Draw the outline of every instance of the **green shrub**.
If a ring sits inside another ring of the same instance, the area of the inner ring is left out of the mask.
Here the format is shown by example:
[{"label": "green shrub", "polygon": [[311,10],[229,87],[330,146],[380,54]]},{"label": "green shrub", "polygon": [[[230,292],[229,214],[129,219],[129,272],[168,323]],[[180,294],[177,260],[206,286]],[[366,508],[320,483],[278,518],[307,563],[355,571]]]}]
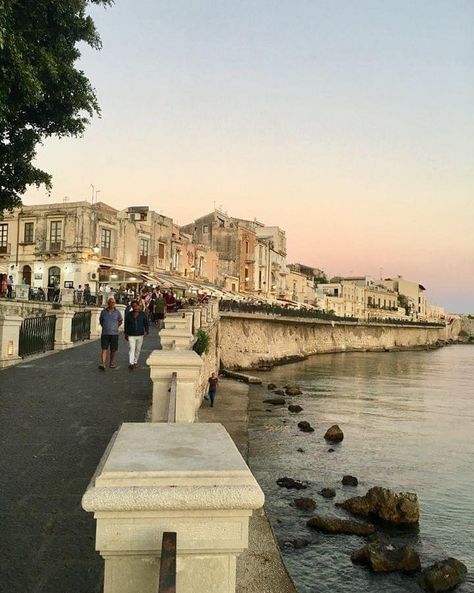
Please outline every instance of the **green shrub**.
[{"label": "green shrub", "polygon": [[197,332],[197,337],[193,347],[193,350],[200,355],[209,353],[210,340],[210,336],[208,332],[203,329],[199,329]]}]

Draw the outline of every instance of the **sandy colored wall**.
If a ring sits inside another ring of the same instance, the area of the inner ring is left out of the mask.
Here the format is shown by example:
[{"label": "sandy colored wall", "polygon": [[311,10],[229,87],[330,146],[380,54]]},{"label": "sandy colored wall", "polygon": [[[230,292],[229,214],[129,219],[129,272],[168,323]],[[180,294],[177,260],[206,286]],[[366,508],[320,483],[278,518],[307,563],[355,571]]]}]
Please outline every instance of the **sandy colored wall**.
[{"label": "sandy colored wall", "polygon": [[318,320],[283,318],[273,319],[265,316],[231,313],[221,313],[219,338],[222,367],[232,369],[249,369],[295,357],[303,357],[318,353],[353,351],[372,351],[420,348],[434,346],[447,339],[446,328],[425,328],[376,324],[352,324],[341,322],[330,322]]},{"label": "sandy colored wall", "polygon": [[199,391],[202,398],[207,391],[207,382],[212,372],[216,372],[219,370],[220,358],[220,354],[218,345],[219,323],[218,317],[215,321],[214,319],[209,326],[204,327],[202,328],[210,334],[210,345],[208,354],[202,354],[203,364],[200,375],[199,386]]}]

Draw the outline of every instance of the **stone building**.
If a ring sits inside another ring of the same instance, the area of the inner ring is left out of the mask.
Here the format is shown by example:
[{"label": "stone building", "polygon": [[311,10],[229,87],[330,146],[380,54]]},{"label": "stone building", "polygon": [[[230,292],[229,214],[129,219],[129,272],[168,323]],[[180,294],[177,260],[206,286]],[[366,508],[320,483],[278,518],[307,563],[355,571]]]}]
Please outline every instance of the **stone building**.
[{"label": "stone building", "polygon": [[[24,284],[36,288],[77,288],[89,283],[92,292],[98,291],[101,286],[138,288],[143,282],[161,284],[164,274],[172,287],[171,273],[214,282],[217,276],[217,255],[204,246],[193,245],[190,236],[182,233],[170,218],[153,211],[145,206],[133,206],[120,211],[102,202],[92,204],[86,201],[23,206],[6,215],[0,226],[3,250],[0,246],[0,264],[13,276],[15,285]],[[175,286],[187,286],[181,283]]]},{"label": "stone building", "polygon": [[426,309],[427,301],[424,293],[426,291],[425,287],[417,282],[409,281],[400,276],[395,277],[397,278],[387,278],[380,281],[386,287],[402,296],[406,297],[407,303],[408,315],[414,319],[420,318],[421,319],[426,318]]},{"label": "stone building", "polygon": [[182,231],[190,235],[194,244],[200,245],[217,252],[218,258],[217,279],[220,286],[230,288],[228,278],[235,289],[245,292],[250,292],[254,291],[256,251],[256,235],[248,221],[232,218],[219,211],[215,211],[197,219],[193,223],[180,227]]}]

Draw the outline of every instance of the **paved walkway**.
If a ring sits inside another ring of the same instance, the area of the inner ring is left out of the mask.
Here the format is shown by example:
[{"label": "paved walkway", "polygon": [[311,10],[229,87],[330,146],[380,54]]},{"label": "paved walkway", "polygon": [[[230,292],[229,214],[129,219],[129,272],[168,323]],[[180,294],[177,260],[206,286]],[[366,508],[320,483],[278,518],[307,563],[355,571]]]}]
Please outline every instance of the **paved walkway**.
[{"label": "paved walkway", "polygon": [[0,593],[99,593],[102,589],[103,561],[95,550],[95,522],[92,515],[81,509],[81,498],[113,433],[122,422],[144,421],[152,390],[146,359],[150,351],[157,346],[157,334],[153,333],[145,341],[139,368],[131,372],[127,368],[127,344],[121,339],[116,370],[98,371],[99,342],[95,341],[61,352],[34,359],[28,359],[23,363],[0,372]]}]

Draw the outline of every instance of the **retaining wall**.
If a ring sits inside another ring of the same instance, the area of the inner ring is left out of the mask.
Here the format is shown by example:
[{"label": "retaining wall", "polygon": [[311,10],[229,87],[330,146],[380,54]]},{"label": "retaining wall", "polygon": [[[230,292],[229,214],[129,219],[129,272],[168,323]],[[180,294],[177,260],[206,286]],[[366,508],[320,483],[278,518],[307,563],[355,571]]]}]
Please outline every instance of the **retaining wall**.
[{"label": "retaining wall", "polygon": [[357,351],[377,351],[411,349],[434,347],[444,341],[452,338],[449,328],[402,326],[387,324],[365,324],[279,317],[272,318],[265,315],[233,313],[221,313],[219,336],[220,353],[222,366],[231,369],[249,369],[302,358],[318,353]]}]

